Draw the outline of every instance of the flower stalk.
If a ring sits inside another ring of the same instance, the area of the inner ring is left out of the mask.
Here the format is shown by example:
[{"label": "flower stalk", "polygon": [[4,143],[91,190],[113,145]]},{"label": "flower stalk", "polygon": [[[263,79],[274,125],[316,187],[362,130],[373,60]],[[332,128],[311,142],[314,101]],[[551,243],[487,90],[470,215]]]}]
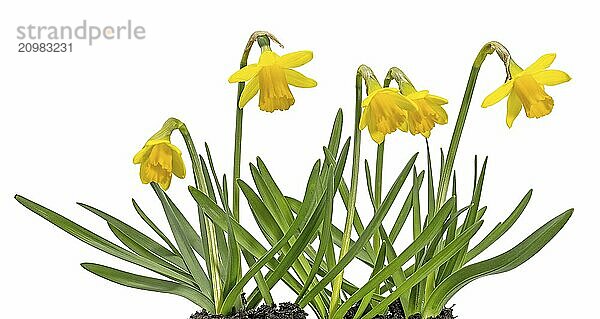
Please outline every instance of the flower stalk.
[{"label": "flower stalk", "polygon": [[[360,159],[361,131],[359,125],[362,113],[363,89],[363,81],[365,82],[368,92],[370,86],[380,86],[372,70],[367,65],[360,65],[356,73],[355,92],[355,115],[353,139],[353,147],[352,166],[351,181],[348,205],[344,229],[341,242],[339,260],[341,260],[348,251],[350,243],[350,238],[352,230],[356,208],[357,191]],[[341,271],[336,277],[333,282],[332,297],[330,305],[330,313],[334,313],[339,303],[344,271]]]},{"label": "flower stalk", "polygon": [[[232,186],[233,192],[233,199],[232,208],[234,219],[239,222],[239,208],[240,190],[237,184],[237,181],[240,177],[240,168],[242,145],[243,115],[243,107],[239,106],[242,93],[245,87],[246,82],[238,82],[238,90],[236,100],[236,112],[234,144],[234,160]],[[270,40],[272,40],[283,48],[283,46],[273,34],[265,31],[255,31],[250,37],[244,49],[240,63],[240,70],[247,66],[248,58],[254,43],[258,42],[261,49],[268,48],[270,49]]]},{"label": "flower stalk", "polygon": [[[215,226],[211,220],[206,216],[200,206],[198,206],[198,211],[201,233],[206,234],[206,238],[202,238],[202,244],[205,252],[208,252],[208,257],[207,268],[211,281],[213,293],[212,297],[216,309],[220,308],[222,301],[222,288],[220,272],[220,262],[216,231]],[[179,121],[178,129],[184,140],[191,159],[194,178],[196,188],[205,195],[209,194],[204,177],[203,169],[200,160],[199,154],[198,154],[192,138],[185,124]]]},{"label": "flower stalk", "polygon": [[478,53],[472,66],[459,112],[458,118],[456,123],[447,154],[445,162],[443,165],[442,173],[439,182],[435,210],[438,211],[447,198],[447,194],[454,163],[462,134],[471,102],[477,78],[481,67],[487,56],[496,53],[505,65],[506,75],[506,80],[510,79],[510,53],[500,42],[492,41],[485,44]]}]

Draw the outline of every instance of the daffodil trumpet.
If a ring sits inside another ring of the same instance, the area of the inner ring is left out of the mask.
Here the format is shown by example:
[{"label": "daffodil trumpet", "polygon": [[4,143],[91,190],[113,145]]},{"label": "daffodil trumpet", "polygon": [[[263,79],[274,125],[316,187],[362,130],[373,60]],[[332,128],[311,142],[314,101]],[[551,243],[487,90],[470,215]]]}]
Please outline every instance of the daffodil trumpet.
[{"label": "daffodil trumpet", "polygon": [[443,125],[448,123],[448,115],[442,106],[448,103],[446,99],[442,97],[430,94],[428,90],[423,90],[417,91],[412,83],[403,71],[396,67],[392,67],[388,72],[384,81],[384,87],[389,86],[391,80],[395,80],[399,87],[400,93],[416,105],[415,110],[408,110],[408,131],[414,135],[420,134],[426,138],[429,138],[432,130],[436,124]]},{"label": "daffodil trumpet", "polygon": [[554,106],[554,99],[546,93],[545,86],[551,86],[560,84],[568,81],[572,78],[566,73],[559,70],[547,70],[557,56],[553,53],[543,55],[527,68],[523,69],[511,58],[509,61],[509,71],[510,77],[497,89],[486,97],[482,103],[482,107],[486,108],[497,103],[501,100],[508,96],[506,122],[507,126],[511,128],[515,119],[520,113],[524,108],[526,116],[530,118],[539,118],[550,114]]},{"label": "daffodil trumpet", "polygon": [[179,128],[181,122],[172,118],[166,121],[160,130],[153,135],[145,144],[141,150],[133,157],[133,164],[140,164],[140,170],[139,175],[142,183],[147,184],[151,182],[155,182],[161,186],[164,190],[168,189],[171,183],[172,176],[174,175],[180,178],[184,178],[186,174],[185,167],[180,149],[171,143],[171,135],[174,130]]}]

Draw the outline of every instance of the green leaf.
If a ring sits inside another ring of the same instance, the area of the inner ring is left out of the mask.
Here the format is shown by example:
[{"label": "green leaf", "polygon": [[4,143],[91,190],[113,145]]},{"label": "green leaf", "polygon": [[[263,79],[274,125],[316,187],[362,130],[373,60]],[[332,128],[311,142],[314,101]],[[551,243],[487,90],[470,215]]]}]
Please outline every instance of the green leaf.
[{"label": "green leaf", "polygon": [[493,258],[467,266],[459,270],[447,278],[436,288],[425,306],[423,315],[425,317],[437,315],[452,296],[467,284],[479,278],[490,275],[497,274],[509,271],[524,263],[541,250],[565,225],[572,215],[574,209],[570,209],[546,223],[520,243],[506,252]]},{"label": "green leaf", "polygon": [[[138,214],[150,228],[154,230],[157,235],[167,244],[174,254],[180,257],[181,257],[181,255],[177,248],[169,239],[156,225],[143,211],[134,199],[132,199],[132,201],[134,208]],[[183,262],[182,259],[181,262]]]},{"label": "green leaf", "polygon": [[530,201],[532,194],[532,190],[530,190],[523,198],[517,206],[504,222],[498,224],[481,242],[476,245],[473,249],[469,250],[465,256],[465,263],[466,263],[473,259],[490,246],[507,232],[514,224],[521,215]]},{"label": "green leaf", "polygon": [[153,271],[166,277],[191,285],[195,285],[194,281],[188,276],[183,275],[170,269],[155,263],[143,257],[137,255],[111,242],[57,213],[42,206],[20,195],[16,195],[15,199],[20,203],[31,211],[35,213],[74,237],[91,246],[116,257]]},{"label": "green leaf", "polygon": [[419,192],[422,182],[424,178],[424,173],[422,172],[418,175],[416,184],[414,182],[411,190],[407,196],[403,205],[389,234],[389,237],[392,244],[395,243],[398,236],[406,221],[411,209],[412,205],[412,201],[413,193]]},{"label": "green leaf", "polygon": [[[299,238],[307,231],[312,231],[309,227],[313,221],[312,217],[323,197],[324,193],[322,188],[320,192],[314,191],[319,188],[318,173],[320,165],[320,160],[313,167],[306,191],[302,207],[299,214],[289,229],[295,229],[302,225],[306,225]],[[254,275],[286,245],[287,245],[294,232],[289,231],[263,256],[252,266],[233,288],[226,297],[219,312],[228,314],[233,307],[235,299],[241,294],[243,288]]]},{"label": "green leaf", "polygon": [[109,228],[118,239],[127,247],[132,251],[137,254],[153,262],[185,275],[188,275],[187,269],[184,264],[182,268],[176,266],[166,261],[140,245],[118,229],[114,225],[108,224]]},{"label": "green leaf", "polygon": [[346,254],[341,258],[336,266],[329,271],[315,287],[311,289],[299,303],[300,306],[303,307],[322,290],[352,261],[360,250],[370,239],[373,235],[376,229],[378,229],[393,203],[412,168],[418,154],[413,155],[399,175],[386,196],[382,204],[371,221],[367,226],[356,242],[351,246]]},{"label": "green leaf", "polygon": [[426,143],[427,155],[427,165],[428,187],[428,216],[429,221],[435,213],[435,192],[433,182],[433,174],[431,158],[429,146],[428,139],[425,139]]},{"label": "green leaf", "polygon": [[[374,276],[361,288],[353,295],[339,308],[334,317],[335,319],[339,315],[343,315],[351,306],[359,300],[367,293],[376,287],[390,276],[399,268],[400,268],[421,250],[428,243],[437,235],[444,225],[450,213],[456,199],[453,197],[442,206],[437,214],[425,228],[419,237],[418,237],[403,251],[393,260],[379,272]],[[417,269],[409,278],[415,282],[406,289],[408,290],[425,277],[423,277],[416,281],[414,276],[421,268]],[[403,282],[397,287],[403,287],[405,282]]]},{"label": "green leaf", "polygon": [[[370,276],[370,279],[381,270],[383,266],[385,259],[386,253],[386,249],[387,245],[383,245],[380,249],[378,255],[375,265]],[[368,293],[360,302],[359,307],[355,313],[354,318],[360,318],[370,303],[373,295],[377,289]]]},{"label": "green leaf", "polygon": [[365,175],[368,193],[373,207],[376,207],[374,193],[372,183],[372,177],[369,164],[368,165],[368,160],[365,159],[364,163],[365,169]]},{"label": "green leaf", "polygon": [[[189,190],[192,196],[197,203],[202,208],[205,213],[216,226],[222,229],[227,229],[228,225],[228,219],[230,220],[233,230],[236,234],[236,239],[239,245],[246,251],[252,254],[254,257],[259,258],[263,256],[267,253],[267,249],[257,241],[255,237],[251,234],[242,226],[213,202],[204,194],[190,185]],[[302,286],[295,278],[288,274],[283,279],[288,286],[297,293],[302,290]],[[271,259],[266,265],[271,269],[275,269],[277,262],[275,259]]]},{"label": "green leaf", "polygon": [[222,206],[225,210],[229,212],[230,210],[228,203],[228,198],[226,189],[227,185],[225,175],[223,175],[223,188],[220,184],[212,158],[209,146],[206,142],[205,144],[205,149],[212,176],[215,182],[215,185],[219,194],[220,199]]},{"label": "green leaf", "polygon": [[343,125],[343,113],[341,108],[337,111],[332,130],[327,148],[333,153],[331,154],[337,154],[340,143],[342,127]]},{"label": "green leaf", "polygon": [[273,215],[269,210],[261,199],[246,183],[241,180],[238,180],[238,186],[246,198],[251,209],[252,214],[256,220],[257,224],[265,236],[272,245],[278,241],[279,239],[283,237],[283,233]]},{"label": "green leaf", "polygon": [[[91,206],[81,203],[77,203],[78,205],[100,217],[106,221],[112,229],[116,229],[144,250],[150,253],[154,258],[147,254],[144,256],[167,267],[170,267],[161,262],[165,260],[172,264],[177,266],[181,270],[185,270],[186,268],[184,263],[181,257],[176,255],[152,239],[120,220]],[[119,238],[122,242],[130,248],[133,248],[122,240],[124,238]],[[118,237],[120,235],[115,233]]]},{"label": "green leaf", "polygon": [[85,269],[98,276],[121,285],[133,288],[157,292],[173,294],[183,297],[212,313],[215,311],[213,302],[197,290],[189,286],[169,281],[135,274],[93,263],[82,263],[81,266]]},{"label": "green leaf", "polygon": [[[483,222],[479,221],[467,229],[449,245],[443,249],[433,258],[423,265],[401,285],[393,292],[378,304],[368,313],[362,319],[368,319],[373,318],[376,314],[380,313],[384,310],[402,294],[407,291],[413,286],[421,281],[425,278],[442,264],[454,255],[460,248],[464,247],[480,228]],[[426,318],[430,316],[422,316]]]},{"label": "green leaf", "polygon": [[211,297],[212,287],[211,281],[207,276],[195,255],[192,247],[190,243],[192,238],[194,238],[198,234],[192,229],[193,234],[185,230],[181,225],[180,220],[175,212],[176,211],[180,213],[178,209],[170,199],[168,195],[155,183],[151,183],[152,187],[161,203],[179,249],[182,253],[182,257],[188,269],[201,291]]},{"label": "green leaf", "polygon": [[[479,207],[482,190],[486,169],[488,159],[486,156],[480,173],[474,188],[471,203],[471,205],[463,223],[460,228],[460,233],[475,223],[477,214]],[[455,271],[459,269],[466,263],[464,258],[467,251],[469,247],[468,243],[464,248],[459,251],[456,257],[453,269]]]}]

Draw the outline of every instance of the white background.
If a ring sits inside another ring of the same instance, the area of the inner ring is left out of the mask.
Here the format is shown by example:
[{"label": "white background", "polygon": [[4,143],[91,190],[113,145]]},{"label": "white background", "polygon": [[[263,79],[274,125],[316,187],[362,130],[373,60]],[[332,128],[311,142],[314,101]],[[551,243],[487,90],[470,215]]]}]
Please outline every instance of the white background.
[{"label": "white background", "polygon": [[[20,206],[12,197],[19,192],[109,237],[106,225],[74,204],[78,201],[91,204],[138,226],[144,226],[131,207],[130,199],[134,196],[148,213],[166,226],[151,189],[138,181],[138,168],[131,163],[132,156],[169,115],[185,121],[200,147],[205,140],[211,144],[218,171],[231,175],[236,85],[227,84],[227,78],[238,66],[241,51],[251,31],[266,29],[277,35],[287,47],[277,53],[307,49],[314,50],[314,61],[298,69],[320,83],[315,89],[293,89],[297,102],[290,111],[271,114],[259,111],[255,99],[245,109],[243,164],[261,155],[287,193],[300,197],[310,165],[321,156],[321,146],[326,143],[336,110],[341,106],[347,114],[344,135],[351,134],[355,70],[360,63],[369,64],[381,79],[390,66],[401,66],[417,87],[448,98],[449,125],[434,129],[430,143],[437,163],[439,147],[447,148],[472,61],[482,44],[492,39],[505,43],[518,63],[525,67],[546,52],[559,54],[553,67],[569,72],[573,81],[547,90],[556,99],[553,114],[537,121],[520,116],[510,131],[505,124],[505,101],[487,110],[478,107],[484,96],[503,82],[504,74],[497,56],[489,57],[481,71],[457,161],[460,200],[465,203],[471,190],[473,154],[490,155],[482,203],[489,206],[485,231],[506,217],[530,187],[535,189],[531,203],[514,228],[482,257],[490,257],[509,248],[544,222],[572,206],[576,212],[565,228],[539,255],[512,272],[482,279],[461,290],[449,303],[456,303],[455,312],[463,319],[594,317],[598,283],[597,268],[598,235],[597,186],[598,109],[597,86],[597,10],[586,1],[472,1],[367,2],[255,1],[210,3],[205,1],[52,1],[3,1],[0,7],[0,135],[2,139],[0,197],[0,317],[5,318],[132,318],[187,318],[197,307],[183,298],[120,287],[88,273],[78,263],[95,262],[143,272],[81,243]],[[75,41],[72,54],[17,53],[16,27],[20,25],[79,25],[83,19],[94,25],[122,25],[129,19],[146,28],[147,39],[139,41],[99,41],[90,47],[83,41]],[[418,167],[423,168],[424,139],[404,134],[393,134],[386,142],[385,187],[389,187],[397,172],[412,153],[422,151]],[[193,203],[185,188],[193,181],[189,175],[184,181],[174,180],[169,192],[193,220]],[[354,264],[347,272],[347,276],[363,283],[368,271]],[[368,220],[371,213],[362,183],[359,201],[363,219]],[[364,133],[363,154],[373,162],[375,146]],[[249,212],[244,206],[243,223],[257,232]],[[278,285],[277,301],[288,300],[289,291]],[[180,137],[174,137],[174,143],[184,148]],[[243,165],[243,177],[248,179],[248,169]]]}]

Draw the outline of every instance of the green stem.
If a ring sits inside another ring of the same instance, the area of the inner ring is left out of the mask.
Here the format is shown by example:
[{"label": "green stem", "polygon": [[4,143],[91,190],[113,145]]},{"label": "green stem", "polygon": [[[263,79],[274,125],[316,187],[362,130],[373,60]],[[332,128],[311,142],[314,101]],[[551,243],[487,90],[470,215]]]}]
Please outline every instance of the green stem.
[{"label": "green stem", "polygon": [[[239,206],[240,190],[238,186],[237,181],[240,177],[241,150],[242,144],[243,118],[243,108],[239,108],[239,102],[243,91],[245,87],[245,82],[239,82],[236,100],[236,125],[235,130],[234,153],[233,176],[232,182],[233,196],[233,216],[236,221],[239,221]],[[283,47],[274,35],[263,31],[255,31],[250,37],[244,49],[240,63],[240,69],[241,69],[247,66],[247,61],[254,42],[258,42],[261,47],[269,47],[270,39],[276,43]]]},{"label": "green stem", "polygon": [[[239,82],[236,98],[236,122],[235,131],[232,187],[232,194],[233,198],[232,205],[232,210],[233,218],[239,222],[240,218],[240,189],[236,181],[240,178],[240,169],[242,145],[243,119],[243,108],[239,108],[239,102],[243,91],[245,87],[245,82]],[[275,36],[267,32],[261,31],[257,31],[251,35],[244,49],[240,62],[240,70],[246,66],[249,55],[254,43],[258,42],[261,47],[265,46],[269,47],[269,39],[282,46]],[[266,285],[265,280],[260,272],[254,276],[258,286],[263,288],[260,295],[264,298],[266,304],[270,305],[274,303],[269,291],[265,289]],[[250,268],[256,262],[253,256],[245,251],[241,252]],[[239,269],[238,278],[241,278],[241,259],[237,269]]]},{"label": "green stem", "polygon": [[[201,229],[206,231],[200,232],[207,234],[207,238],[203,240],[204,252],[208,255],[209,259],[207,264],[213,289],[213,300],[215,305],[215,309],[219,309],[222,301],[222,290],[219,266],[219,259],[215,226],[205,215],[199,206],[198,211]],[[202,193],[207,194],[207,187],[199,157],[192,138],[185,124],[181,122],[178,128],[186,144],[192,163],[192,168],[194,177],[195,185]]]},{"label": "green stem", "polygon": [[[233,189],[233,218],[237,221],[239,221],[239,212],[240,190],[238,185],[236,181],[240,178],[240,168],[241,156],[242,136],[243,114],[243,108],[236,107],[236,122],[235,131],[234,152],[233,183],[232,185]],[[239,103],[239,101],[241,94],[246,83],[240,82],[238,85],[238,95],[237,99]]]},{"label": "green stem", "polygon": [[510,55],[505,47],[497,42],[493,41],[485,44],[479,52],[476,57],[471,70],[459,112],[458,118],[447,154],[439,184],[436,205],[437,212],[446,200],[450,179],[460,140],[464,127],[479,71],[487,56],[496,52],[503,62],[504,62],[508,78],[510,77],[509,68]]},{"label": "green stem", "polygon": [[[356,76],[356,89],[355,112],[355,120],[354,127],[352,169],[350,191],[344,230],[340,247],[340,251],[339,260],[341,260],[348,251],[350,242],[350,237],[352,230],[357,193],[358,180],[360,160],[360,155],[361,133],[359,126],[362,110],[362,82],[366,72],[372,73],[368,67],[361,65],[358,70]],[[333,314],[337,308],[339,303],[344,271],[342,270],[336,277],[332,284],[332,293],[329,313]]]},{"label": "green stem", "polygon": [[[376,212],[381,204],[382,190],[382,175],[383,167],[384,149],[385,141],[377,146],[376,167],[374,188],[375,206],[375,210]],[[376,253],[378,253],[381,246],[381,235],[378,229],[374,234],[373,241],[373,246]]]}]

